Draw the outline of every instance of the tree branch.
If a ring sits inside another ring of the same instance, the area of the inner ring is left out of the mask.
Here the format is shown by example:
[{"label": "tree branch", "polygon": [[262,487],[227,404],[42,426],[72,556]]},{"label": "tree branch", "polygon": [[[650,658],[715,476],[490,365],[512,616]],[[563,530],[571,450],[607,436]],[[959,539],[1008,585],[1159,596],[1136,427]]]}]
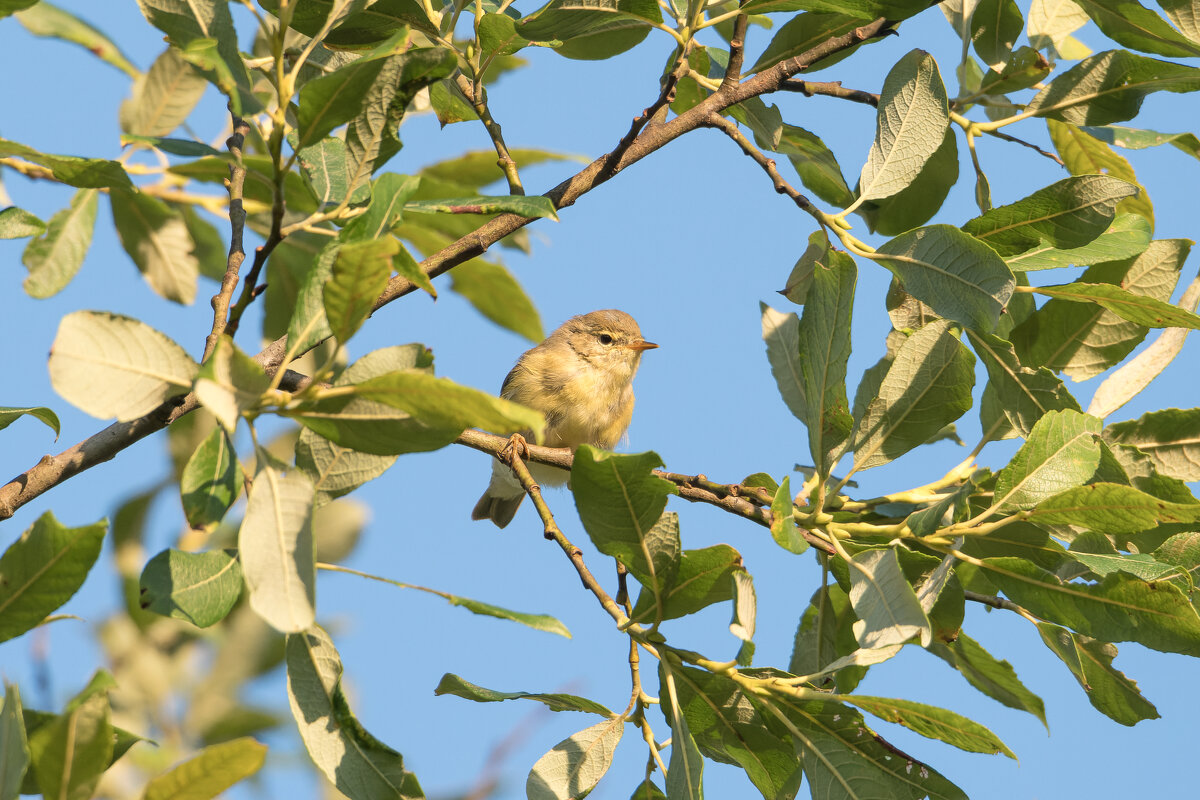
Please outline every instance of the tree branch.
[{"label": "tree branch", "polygon": [[770,178],[777,193],[787,195],[802,210],[811,214],[817,210],[806,197],[788,183],[779,172],[773,159],[767,157],[751,143],[747,137],[740,131],[735,123],[717,113],[712,113],[706,121],[707,126],[720,130],[740,146],[743,152],[761,166]]},{"label": "tree branch", "polygon": [[201,362],[207,360],[214,350],[221,335],[225,330],[230,303],[238,282],[239,272],[245,258],[243,239],[246,215],[243,202],[246,171],[243,161],[243,149],[245,137],[250,128],[249,124],[239,116],[233,115],[233,131],[227,142],[228,149],[233,158],[229,166],[229,214],[231,229],[231,237],[227,260],[227,267],[218,292],[210,301],[214,314],[211,332],[207,338]]},{"label": "tree branch", "polygon": [[783,81],[779,88],[784,91],[801,93],[808,97],[816,95],[823,95],[865,104],[878,107],[880,95],[864,91],[844,88],[840,81],[826,82],[812,82],[796,80]]},{"label": "tree branch", "polygon": [[748,25],[748,16],[740,12],[735,19],[732,36],[730,40],[730,54],[727,68],[720,87],[724,89],[733,85],[740,81],[744,57],[745,37]]},{"label": "tree branch", "polygon": [[[619,172],[681,136],[704,125],[708,115],[748,99],[778,90],[781,84],[810,65],[837,52],[890,32],[891,21],[881,17],[844,35],[830,39],[804,53],[764,70],[743,82],[717,91],[693,108],[660,125],[643,128],[622,153],[619,148],[600,158],[544,194],[560,209],[574,204],[577,199]],[[0,488],[0,520],[11,517],[18,508],[77,473],[109,459],[128,446],[170,423],[180,414],[162,412],[162,406],[139,420],[112,425],[54,457],[48,456]],[[422,261],[419,267],[431,279],[484,252],[492,245],[536,219],[513,214],[502,214]],[[278,370],[286,353],[286,337],[282,337],[264,348],[254,359],[271,375]],[[373,312],[418,288],[406,279],[395,275],[372,307]],[[191,393],[179,401],[169,401],[164,407],[192,410],[198,406]],[[270,253],[261,247],[254,262],[260,267]],[[609,160],[615,161],[611,172],[604,171]]]},{"label": "tree branch", "polygon": [[[772,499],[763,488],[714,483],[702,474],[692,476],[654,469],[653,474],[676,485],[682,498],[691,502],[707,503],[735,515],[769,528],[773,518],[769,507]],[[470,428],[456,439],[456,443],[490,454],[505,461],[504,451],[510,440]],[[573,464],[573,452],[568,448],[553,448],[525,444],[523,457],[533,462],[551,465],[569,471]],[[800,527],[801,534],[810,545],[832,555],[836,552],[828,542]]]},{"label": "tree branch", "polygon": [[480,120],[493,143],[498,158],[497,165],[505,175],[511,195],[524,195],[525,191],[520,180],[516,162],[512,157],[503,138],[501,126],[496,122],[490,111],[486,98],[486,92],[479,80],[474,83],[460,72],[455,79],[456,85],[472,105]]}]

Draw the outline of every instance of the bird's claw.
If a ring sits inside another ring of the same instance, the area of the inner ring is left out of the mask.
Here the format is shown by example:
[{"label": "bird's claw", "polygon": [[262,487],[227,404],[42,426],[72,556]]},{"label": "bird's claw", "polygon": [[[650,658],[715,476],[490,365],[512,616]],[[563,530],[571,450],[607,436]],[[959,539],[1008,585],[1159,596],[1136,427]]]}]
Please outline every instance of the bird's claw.
[{"label": "bird's claw", "polygon": [[529,454],[527,442],[521,434],[517,433],[512,435],[504,446],[497,455],[501,461],[511,466],[515,457],[523,460],[527,459]]}]

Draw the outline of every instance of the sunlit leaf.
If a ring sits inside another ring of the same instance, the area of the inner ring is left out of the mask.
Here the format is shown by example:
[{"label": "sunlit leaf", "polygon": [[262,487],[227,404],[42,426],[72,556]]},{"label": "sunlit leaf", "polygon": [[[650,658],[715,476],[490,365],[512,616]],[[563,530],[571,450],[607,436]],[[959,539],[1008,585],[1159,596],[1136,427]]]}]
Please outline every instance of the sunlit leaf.
[{"label": "sunlit leaf", "polygon": [[239,599],[242,587],[242,571],[235,555],[224,551],[188,553],[169,548],[159,553],[148,562],[141,575],[140,584],[141,607],[154,613],[187,621],[198,627],[209,627],[225,618]]},{"label": "sunlit leaf", "polygon": [[608,718],[616,717],[614,713],[601,704],[589,699],[569,694],[555,693],[501,692],[485,688],[471,683],[452,673],[443,675],[435,691],[435,695],[451,695],[478,702],[497,702],[514,699],[528,699],[543,703],[552,711],[573,711],[596,714]]}]

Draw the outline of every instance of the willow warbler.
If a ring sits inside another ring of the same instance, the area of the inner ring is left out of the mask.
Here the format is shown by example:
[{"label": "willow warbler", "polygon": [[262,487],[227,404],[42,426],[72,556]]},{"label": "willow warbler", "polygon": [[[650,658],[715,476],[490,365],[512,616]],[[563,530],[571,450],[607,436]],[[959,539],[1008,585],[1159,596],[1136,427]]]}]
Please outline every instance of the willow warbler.
[{"label": "willow warbler", "polygon": [[[546,446],[574,448],[583,443],[610,450],[617,443],[630,424],[634,403],[632,383],[644,351],[658,346],[643,339],[638,324],[629,314],[609,308],[570,318],[537,346],[524,353],[505,379],[500,396],[542,412],[547,421],[545,442]],[[509,467],[494,459],[490,484],[472,511],[472,520],[490,519],[501,529],[512,520],[526,494]],[[565,483],[569,473],[556,467],[529,462],[528,467],[538,484],[557,485]]]}]

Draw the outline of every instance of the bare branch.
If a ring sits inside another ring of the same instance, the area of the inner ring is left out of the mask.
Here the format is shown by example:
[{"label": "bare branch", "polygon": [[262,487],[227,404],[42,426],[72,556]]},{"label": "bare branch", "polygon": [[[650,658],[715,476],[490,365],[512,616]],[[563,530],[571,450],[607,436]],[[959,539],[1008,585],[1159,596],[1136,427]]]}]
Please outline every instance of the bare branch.
[{"label": "bare branch", "polygon": [[748,15],[741,13],[735,18],[733,32],[730,42],[730,54],[727,69],[721,83],[721,89],[735,85],[740,80],[744,57],[745,37],[748,25]]},{"label": "bare branch", "polygon": [[226,269],[218,293],[212,297],[210,304],[214,311],[212,329],[206,340],[202,361],[207,360],[214,350],[219,338],[226,328],[226,321],[233,293],[237,285],[240,269],[245,257],[243,240],[246,216],[243,202],[246,171],[243,161],[243,149],[245,137],[250,128],[248,123],[237,115],[233,115],[233,131],[226,144],[234,160],[230,163],[229,194],[229,214],[231,229],[231,236]]},{"label": "bare branch", "polygon": [[801,93],[809,97],[816,95],[828,96],[878,107],[880,95],[861,90],[847,89],[843,87],[840,81],[826,82],[815,82],[795,80],[783,81],[779,88],[784,91]]},{"label": "bare branch", "polygon": [[520,180],[516,162],[512,157],[503,138],[501,126],[494,119],[487,104],[486,91],[478,80],[474,83],[459,71],[455,79],[456,85],[472,105],[492,141],[498,157],[497,164],[505,175],[511,195],[524,195],[525,191]]},{"label": "bare branch", "polygon": [[778,171],[775,161],[767,157],[750,142],[733,121],[714,112],[705,120],[707,125],[723,132],[741,147],[742,151],[760,165],[771,179],[776,192],[789,196],[799,208],[809,213],[817,211],[806,197],[788,183]]}]

